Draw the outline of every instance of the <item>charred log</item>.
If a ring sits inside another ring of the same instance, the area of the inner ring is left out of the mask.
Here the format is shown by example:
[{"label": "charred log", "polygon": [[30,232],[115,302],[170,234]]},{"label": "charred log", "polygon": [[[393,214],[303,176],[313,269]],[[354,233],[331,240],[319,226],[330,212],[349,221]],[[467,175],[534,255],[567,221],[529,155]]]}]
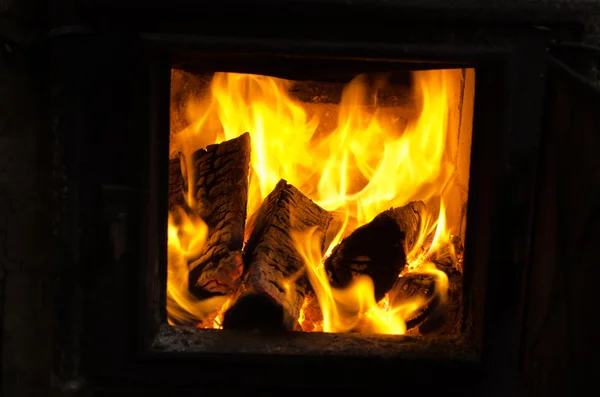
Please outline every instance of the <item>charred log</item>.
[{"label": "charred log", "polygon": [[195,199],[195,207],[193,211],[205,221],[208,227],[208,234],[206,244],[200,256],[189,263],[189,277],[190,291],[201,300],[210,296],[230,294],[238,286],[243,270],[242,251],[248,191],[248,179],[251,147],[249,134],[246,133],[237,138],[196,151],[186,163],[188,170],[183,173],[194,181],[191,185]]},{"label": "charred log", "polygon": [[297,327],[297,322],[306,291],[307,281],[303,273],[304,262],[294,246],[293,232],[305,233],[315,226],[322,233],[321,246],[327,229],[332,217],[328,212],[322,209],[285,180],[281,180],[265,200],[258,211],[253,230],[245,248],[245,259],[247,269],[234,299],[234,303],[224,315],[223,327],[247,329],[257,328],[268,329],[284,329],[291,330]]},{"label": "charred log", "polygon": [[435,264],[437,269],[443,271],[447,277],[447,292],[443,298],[423,323],[419,325],[418,330],[421,335],[435,334],[440,335],[456,333],[460,329],[462,318],[462,307],[463,279],[461,271],[462,269],[462,259],[464,247],[459,236],[454,236],[450,243],[439,248],[429,259]]},{"label": "charred log", "polygon": [[415,243],[418,236],[422,216],[425,210],[425,204],[419,201],[410,203],[403,207],[390,209],[379,214],[369,223],[360,227],[342,241],[332,252],[325,262],[325,266],[330,276],[332,285],[336,287],[346,287],[356,275],[367,275],[373,280],[376,300],[380,300],[393,286],[406,264],[406,256]]},{"label": "charred log", "polygon": [[413,330],[420,335],[439,334],[450,334],[455,333],[460,325],[462,312],[462,274],[458,269],[462,267],[461,263],[463,246],[460,237],[454,236],[450,244],[441,247],[428,258],[436,268],[444,273],[447,279],[443,280],[443,275],[430,273],[411,273],[403,275],[397,282],[390,293],[390,301],[393,306],[397,306],[405,302],[407,303],[416,299],[421,299],[424,303],[420,310],[407,319],[406,324],[407,330]]},{"label": "charred log", "polygon": [[448,286],[447,292],[444,297],[436,296],[437,301],[434,308],[430,312],[426,318],[418,327],[419,334],[424,335],[436,334],[437,335],[447,335],[456,333],[459,329],[461,321],[462,311],[462,275],[457,271],[453,269],[447,269],[445,272],[448,278]]},{"label": "charred log", "polygon": [[390,302],[393,307],[397,307],[403,304],[407,304],[416,300],[421,300],[425,303],[418,311],[406,319],[406,329],[409,330],[419,326],[432,314],[437,307],[440,301],[439,297],[436,293],[436,279],[434,275],[423,273],[410,273],[400,277],[390,293]]}]

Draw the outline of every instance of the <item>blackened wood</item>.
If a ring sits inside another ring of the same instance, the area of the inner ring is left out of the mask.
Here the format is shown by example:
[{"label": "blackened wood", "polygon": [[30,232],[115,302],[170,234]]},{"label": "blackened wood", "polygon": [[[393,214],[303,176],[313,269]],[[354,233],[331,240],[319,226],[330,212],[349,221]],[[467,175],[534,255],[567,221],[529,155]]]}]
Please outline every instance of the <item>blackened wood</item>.
[{"label": "blackened wood", "polygon": [[458,270],[462,268],[463,245],[460,236],[453,236],[449,244],[441,246],[438,250],[431,254],[428,259],[440,270],[444,272],[448,279],[448,286],[447,293],[440,295],[440,286],[436,276],[430,273],[415,272],[406,274],[400,277],[390,293],[390,301],[393,307],[416,298],[423,298],[427,302],[422,308],[406,320],[406,330],[416,329],[419,335],[438,334],[451,334],[458,331],[462,314],[462,273]]},{"label": "blackened wood", "polygon": [[458,332],[462,314],[462,275],[454,269],[450,269],[446,272],[448,279],[448,291],[443,297],[437,293],[438,284],[434,275],[423,273],[410,273],[401,277],[390,293],[390,301],[393,306],[400,306],[403,301],[407,303],[414,299],[423,298],[426,303],[421,309],[406,319],[406,330],[414,329],[418,335],[450,335]]},{"label": "blackened wood", "polygon": [[183,179],[181,169],[181,161],[179,157],[169,160],[169,173],[168,202],[169,210],[173,209],[174,207],[183,206],[185,202],[184,198]]},{"label": "blackened wood", "polygon": [[430,304],[431,308],[429,308],[426,318],[418,327],[419,334],[424,335],[429,335],[433,334],[440,335],[449,335],[458,333],[462,317],[462,274],[456,270],[451,268],[446,268],[444,271],[448,278],[448,288],[445,297],[436,295]]},{"label": "blackened wood", "polygon": [[397,307],[412,300],[420,298],[425,299],[427,303],[417,312],[406,319],[406,329],[410,330],[418,326],[426,320],[439,303],[439,299],[435,295],[435,278],[433,275],[424,273],[409,273],[399,278],[396,284],[390,292],[390,303],[393,307]]},{"label": "blackened wood", "polygon": [[419,327],[419,332],[423,335],[434,333],[438,335],[448,335],[460,332],[463,318],[463,297],[464,291],[463,276],[462,272],[463,268],[464,244],[460,236],[453,236],[448,244],[444,246],[436,252],[430,258],[439,270],[441,270],[448,276],[448,287],[445,301],[444,298],[432,314],[428,318],[428,320]]},{"label": "blackened wood", "polygon": [[360,227],[342,241],[332,252],[325,262],[325,266],[330,276],[332,285],[343,288],[350,284],[354,277],[361,274],[367,275],[373,280],[376,300],[380,300],[393,286],[406,264],[406,256],[416,241],[421,223],[421,218],[425,211],[425,206],[423,202],[417,201],[398,208],[387,210],[376,216],[371,222]]},{"label": "blackened wood", "polygon": [[432,253],[429,257],[430,260],[435,263],[439,270],[447,272],[452,269],[461,270],[462,268],[462,260],[464,252],[464,246],[461,237],[457,235],[455,235],[450,238],[449,244],[444,244]]},{"label": "blackened wood", "polygon": [[281,180],[259,208],[254,228],[245,248],[245,262],[249,265],[237,293],[233,305],[225,314],[223,324],[224,328],[295,329],[306,290],[307,281],[304,275],[304,261],[295,248],[293,233],[306,233],[315,226],[322,235],[320,243],[322,249],[325,234],[332,217],[328,212],[322,209],[285,180]]},{"label": "blackened wood", "polygon": [[189,264],[190,273],[189,282],[192,293],[199,298],[205,298],[209,296],[229,294],[236,289],[243,271],[242,252],[248,190],[248,179],[251,147],[249,134],[245,133],[239,137],[219,144],[211,145],[194,153],[192,157],[193,164],[192,175],[187,175],[195,181],[192,187],[196,202],[194,210],[208,225],[208,236],[206,244],[200,256]]}]

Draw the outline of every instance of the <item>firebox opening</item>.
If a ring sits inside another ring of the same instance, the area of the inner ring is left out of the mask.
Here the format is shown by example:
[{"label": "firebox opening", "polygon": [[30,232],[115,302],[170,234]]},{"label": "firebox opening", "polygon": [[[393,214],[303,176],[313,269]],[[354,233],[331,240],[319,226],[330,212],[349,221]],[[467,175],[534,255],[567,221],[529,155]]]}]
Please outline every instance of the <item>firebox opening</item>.
[{"label": "firebox opening", "polygon": [[260,75],[229,73],[194,74],[178,69],[171,69],[171,119],[169,175],[167,310],[169,325],[219,329],[275,329],[310,332],[411,335],[445,335],[458,333],[463,321],[462,280],[475,82],[475,69],[452,69],[356,75],[350,82],[295,81]]}]

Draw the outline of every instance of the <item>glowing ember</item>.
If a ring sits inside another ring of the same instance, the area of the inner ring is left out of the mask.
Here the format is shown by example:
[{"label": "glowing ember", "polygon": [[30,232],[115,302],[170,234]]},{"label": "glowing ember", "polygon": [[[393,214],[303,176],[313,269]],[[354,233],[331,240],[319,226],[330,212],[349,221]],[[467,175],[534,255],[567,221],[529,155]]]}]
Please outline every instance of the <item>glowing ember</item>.
[{"label": "glowing ember", "polygon": [[[465,149],[460,147],[458,124],[452,110],[458,107],[462,70],[436,70],[413,73],[413,98],[419,114],[402,126],[397,117],[375,106],[369,92],[369,82],[360,75],[345,87],[337,112],[337,123],[331,131],[321,131],[319,127],[325,116],[317,111],[307,111],[306,105],[288,94],[293,82],[265,76],[228,73],[215,73],[210,86],[210,92],[202,98],[192,97],[187,103],[185,117],[191,121],[188,128],[171,135],[171,151],[189,154],[202,147],[234,138],[245,132],[250,132],[252,144],[248,215],[252,214],[282,177],[325,209],[341,215],[341,226],[323,253],[316,230],[293,234],[295,248],[304,260],[306,273],[314,294],[307,296],[300,311],[299,327],[304,331],[345,332],[370,332],[390,334],[405,334],[407,320],[430,302],[431,298],[420,297],[392,304],[388,295],[379,302],[375,301],[373,283],[369,277],[357,276],[347,288],[337,289],[331,286],[322,261],[342,239],[386,209],[402,206],[413,200],[424,200],[432,211],[424,215],[417,242],[407,254],[406,272],[427,273],[436,278],[435,294],[443,300],[447,295],[448,277],[431,262],[432,255],[446,255],[456,262],[449,233],[462,234],[460,213],[466,198],[457,193],[456,186],[464,186],[468,179],[468,157],[457,160]],[[224,312],[232,304],[231,297],[215,297],[199,301],[188,292],[187,260],[201,250],[206,241],[207,227],[204,221],[176,207],[169,215],[168,244],[168,311],[170,324],[196,323],[200,328],[220,328]],[[187,204],[193,208],[194,197],[187,195]],[[470,151],[470,137],[465,152]]]}]

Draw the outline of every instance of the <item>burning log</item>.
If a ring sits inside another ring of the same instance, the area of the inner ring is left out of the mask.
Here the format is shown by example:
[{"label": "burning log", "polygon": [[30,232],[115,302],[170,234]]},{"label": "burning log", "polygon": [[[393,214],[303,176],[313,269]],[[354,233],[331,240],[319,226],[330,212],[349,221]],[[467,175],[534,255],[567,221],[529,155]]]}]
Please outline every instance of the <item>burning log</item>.
[{"label": "burning log", "polygon": [[462,309],[462,275],[458,269],[461,267],[460,258],[462,257],[463,245],[459,236],[454,236],[450,244],[441,248],[429,258],[438,270],[444,272],[447,277],[447,291],[444,295],[440,295],[440,280],[432,273],[410,273],[402,276],[397,282],[390,293],[390,301],[393,306],[419,298],[423,299],[428,303],[406,321],[407,330],[415,330],[419,335],[438,334],[453,334],[460,325]]},{"label": "burning log", "polygon": [[369,223],[358,228],[341,242],[332,252],[325,262],[325,266],[330,276],[332,285],[339,288],[348,286],[354,277],[361,274],[369,276],[373,281],[376,301],[379,301],[394,285],[406,263],[406,256],[417,240],[422,216],[425,211],[425,204],[419,201],[410,203],[403,207],[390,209],[379,214]]},{"label": "burning log", "polygon": [[175,207],[179,206],[183,206],[185,201],[183,191],[183,179],[181,169],[181,162],[179,157],[169,160],[169,182],[168,201],[168,205],[169,211]]},{"label": "burning log", "polygon": [[445,299],[439,298],[437,303],[434,308],[430,312],[426,318],[418,327],[419,334],[424,335],[436,334],[437,335],[447,335],[456,333],[460,326],[462,311],[462,275],[454,269],[448,269],[444,272],[448,275],[448,289]]},{"label": "burning log", "polygon": [[430,259],[436,266],[438,270],[444,271],[448,279],[448,287],[445,299],[441,299],[436,308],[432,311],[424,322],[420,324],[418,330],[421,335],[434,334],[442,335],[456,333],[460,325],[462,318],[462,302],[463,278],[459,269],[462,269],[462,259],[464,247],[459,236],[454,236],[450,244],[443,246],[434,253]]},{"label": "burning log", "polygon": [[245,248],[245,261],[248,266],[235,298],[234,303],[224,315],[223,327],[249,329],[255,328],[292,330],[296,327],[308,283],[303,273],[304,261],[295,248],[292,233],[308,231],[311,227],[317,227],[324,237],[332,216],[313,202],[285,180],[281,180],[259,208],[254,227]]},{"label": "burning log", "polygon": [[424,298],[428,303],[406,321],[406,330],[412,330],[411,334],[426,335],[434,334],[438,335],[451,334],[455,333],[460,325],[462,300],[462,275],[458,271],[448,269],[448,291],[443,297],[435,291],[437,287],[436,278],[432,274],[412,273],[401,277],[390,295],[392,305],[397,306],[403,302],[408,302],[416,298]]},{"label": "burning log", "polygon": [[205,221],[208,227],[208,235],[206,244],[200,256],[189,264],[189,277],[190,291],[197,297],[201,299],[211,296],[229,294],[238,286],[243,270],[242,251],[248,191],[248,181],[251,146],[250,147],[250,134],[246,133],[237,138],[199,150],[193,153],[191,160],[186,163],[193,166],[191,175],[185,174],[193,179],[191,186],[196,200],[194,211]]},{"label": "burning log", "polygon": [[323,332],[323,316],[318,299],[312,290],[308,290],[307,292],[301,309],[300,316],[296,330],[306,332]]},{"label": "burning log", "polygon": [[413,314],[411,317],[406,319],[406,329],[409,330],[417,327],[425,321],[428,317],[437,307],[440,301],[439,296],[435,295],[436,282],[434,274],[422,273],[409,273],[399,278],[396,284],[390,292],[390,304],[394,307],[419,299],[424,299],[427,303],[418,312]]}]

